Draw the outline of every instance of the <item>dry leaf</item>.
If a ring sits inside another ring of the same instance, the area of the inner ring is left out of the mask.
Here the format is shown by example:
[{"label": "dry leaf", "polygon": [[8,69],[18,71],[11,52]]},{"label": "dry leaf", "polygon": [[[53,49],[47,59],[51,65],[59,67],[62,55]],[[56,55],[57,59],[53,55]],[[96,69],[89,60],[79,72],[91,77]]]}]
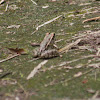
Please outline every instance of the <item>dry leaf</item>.
[{"label": "dry leaf", "polygon": [[88,82],[88,81],[89,80],[85,79],[81,82],[84,84]]},{"label": "dry leaf", "polygon": [[17,49],[12,48],[8,48],[10,51],[18,54],[25,54],[26,53],[24,49],[20,49],[16,48]]}]

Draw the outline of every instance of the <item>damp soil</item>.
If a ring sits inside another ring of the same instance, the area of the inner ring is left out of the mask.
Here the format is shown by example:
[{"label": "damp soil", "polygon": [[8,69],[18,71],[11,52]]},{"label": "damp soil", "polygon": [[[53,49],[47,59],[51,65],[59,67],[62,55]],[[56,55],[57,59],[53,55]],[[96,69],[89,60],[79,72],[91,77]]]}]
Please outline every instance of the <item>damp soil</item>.
[{"label": "damp soil", "polygon": [[[98,49],[94,49],[92,45],[96,45],[99,49],[100,40],[99,42],[100,36],[97,41],[97,39],[93,39],[87,37],[85,42],[89,42],[80,46],[87,46],[89,43],[92,48],[88,49],[70,49],[67,53],[63,53],[61,57],[57,57],[49,59],[47,59],[48,61],[38,72],[34,77],[29,80],[26,79],[32,70],[40,63],[45,59],[40,59],[30,62],[33,58],[33,50],[36,48],[31,46],[31,43],[40,43],[43,39],[46,33],[55,33],[56,41],[58,41],[56,44],[59,49],[73,42],[78,38],[80,38],[87,34],[99,32],[100,35],[100,20],[97,20],[89,22],[83,23],[84,20],[100,16],[100,1],[98,0],[41,0],[34,0],[34,2],[31,0],[8,0],[0,4],[0,60],[7,58],[12,53],[6,48],[22,48],[26,50],[28,54],[21,55],[7,61],[0,63],[0,100],[38,100],[57,100],[82,99],[86,100],[93,97],[97,91],[100,91],[100,63],[99,65],[100,58],[91,56],[92,55],[96,55]],[[35,31],[38,26],[52,19],[58,17],[56,16],[62,15],[61,17],[54,21],[41,27],[36,31]],[[93,66],[89,66],[90,64],[94,64]],[[93,43],[95,44],[91,44],[91,40]],[[94,92],[89,91],[93,90]]]}]

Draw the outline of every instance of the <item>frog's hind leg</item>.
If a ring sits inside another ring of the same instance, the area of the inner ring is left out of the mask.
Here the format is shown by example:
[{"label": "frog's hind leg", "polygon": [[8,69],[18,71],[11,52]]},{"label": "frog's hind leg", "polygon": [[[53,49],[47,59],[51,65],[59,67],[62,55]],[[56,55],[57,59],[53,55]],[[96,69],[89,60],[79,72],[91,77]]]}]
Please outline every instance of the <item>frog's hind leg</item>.
[{"label": "frog's hind leg", "polygon": [[51,49],[53,50],[47,50],[43,52],[42,53],[40,57],[41,58],[42,58],[46,59],[55,57],[60,56],[58,51],[55,49]]}]

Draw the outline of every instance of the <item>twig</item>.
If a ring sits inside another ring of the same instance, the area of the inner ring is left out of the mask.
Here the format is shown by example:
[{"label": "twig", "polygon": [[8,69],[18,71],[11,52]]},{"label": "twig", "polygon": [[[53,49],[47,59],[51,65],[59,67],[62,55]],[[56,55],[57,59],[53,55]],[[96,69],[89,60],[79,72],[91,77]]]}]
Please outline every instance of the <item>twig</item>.
[{"label": "twig", "polygon": [[69,49],[78,44],[81,40],[82,39],[79,39],[75,41],[76,42],[71,43],[63,48],[62,48],[58,51],[61,53],[68,52]]},{"label": "twig", "polygon": [[35,1],[31,0],[33,4],[37,5],[37,3]]},{"label": "twig", "polygon": [[100,16],[98,17],[96,17],[84,20],[82,23],[93,21],[98,20],[100,20]]},{"label": "twig", "polygon": [[90,64],[87,66],[95,68],[100,68],[100,63],[92,63],[94,64]]},{"label": "twig", "polygon": [[[91,100],[96,100],[97,96],[99,95],[99,91],[95,91],[97,92],[92,96]],[[98,98],[98,100],[99,100],[99,99]]]},{"label": "twig", "polygon": [[58,39],[60,40],[56,40],[55,43],[57,43],[63,41],[65,39]]},{"label": "twig", "polygon": [[34,29],[36,30],[31,33],[33,34],[35,33],[39,30]]},{"label": "twig", "polygon": [[33,34],[41,27],[54,21],[62,16],[63,15],[59,15],[59,16],[52,19],[36,27],[36,30],[31,34]]},{"label": "twig", "polygon": [[34,77],[34,76],[39,70],[42,66],[48,62],[48,60],[45,60],[42,62],[32,70],[30,74],[28,75],[27,80],[28,80],[33,77]]},{"label": "twig", "polygon": [[32,45],[33,47],[36,46],[40,46],[40,43],[31,43],[31,47]]},{"label": "twig", "polygon": [[10,74],[12,74],[12,72],[7,72],[5,73],[1,75],[0,74],[0,79],[4,78],[5,77]]},{"label": "twig", "polygon": [[80,60],[93,57],[98,57],[95,55],[89,55],[87,56],[82,56],[81,58],[73,60],[66,62],[66,64],[69,64]]},{"label": "twig", "polygon": [[37,30],[41,27],[54,21],[62,16],[61,14],[60,16],[59,16],[48,21],[38,26],[36,29]]},{"label": "twig", "polygon": [[1,0],[0,3],[1,4],[2,4],[6,1],[5,0]]},{"label": "twig", "polygon": [[[94,57],[98,57],[94,55],[89,55],[87,56],[83,56],[80,58],[69,61],[65,62],[61,62],[63,63],[56,65],[59,66],[64,66],[64,65],[76,62],[80,60],[89,58]],[[100,63],[99,62],[99,64],[100,64]],[[89,66],[89,65],[88,64],[88,66]],[[96,68],[96,67],[95,66],[95,68]]]},{"label": "twig", "polygon": [[8,5],[7,3],[5,11],[9,10],[8,9]]},{"label": "twig", "polygon": [[34,59],[27,61],[30,62],[40,59],[41,58],[32,58]]},{"label": "twig", "polygon": [[0,60],[0,63],[4,62],[11,59],[20,55],[21,54],[16,54],[14,55],[13,55],[9,57],[5,58],[7,59]]}]

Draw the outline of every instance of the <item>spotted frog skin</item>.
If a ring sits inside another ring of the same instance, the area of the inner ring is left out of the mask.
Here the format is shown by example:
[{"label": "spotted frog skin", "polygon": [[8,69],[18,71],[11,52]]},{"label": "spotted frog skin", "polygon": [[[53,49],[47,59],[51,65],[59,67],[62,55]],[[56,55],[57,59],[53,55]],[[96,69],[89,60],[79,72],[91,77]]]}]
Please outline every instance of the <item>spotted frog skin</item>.
[{"label": "spotted frog skin", "polygon": [[50,58],[54,57],[59,56],[59,53],[57,49],[55,49],[54,45],[53,47],[55,35],[54,33],[46,33],[46,35],[43,40],[40,44],[40,47],[35,49],[34,52],[34,57],[37,58],[37,57],[42,58]]}]

